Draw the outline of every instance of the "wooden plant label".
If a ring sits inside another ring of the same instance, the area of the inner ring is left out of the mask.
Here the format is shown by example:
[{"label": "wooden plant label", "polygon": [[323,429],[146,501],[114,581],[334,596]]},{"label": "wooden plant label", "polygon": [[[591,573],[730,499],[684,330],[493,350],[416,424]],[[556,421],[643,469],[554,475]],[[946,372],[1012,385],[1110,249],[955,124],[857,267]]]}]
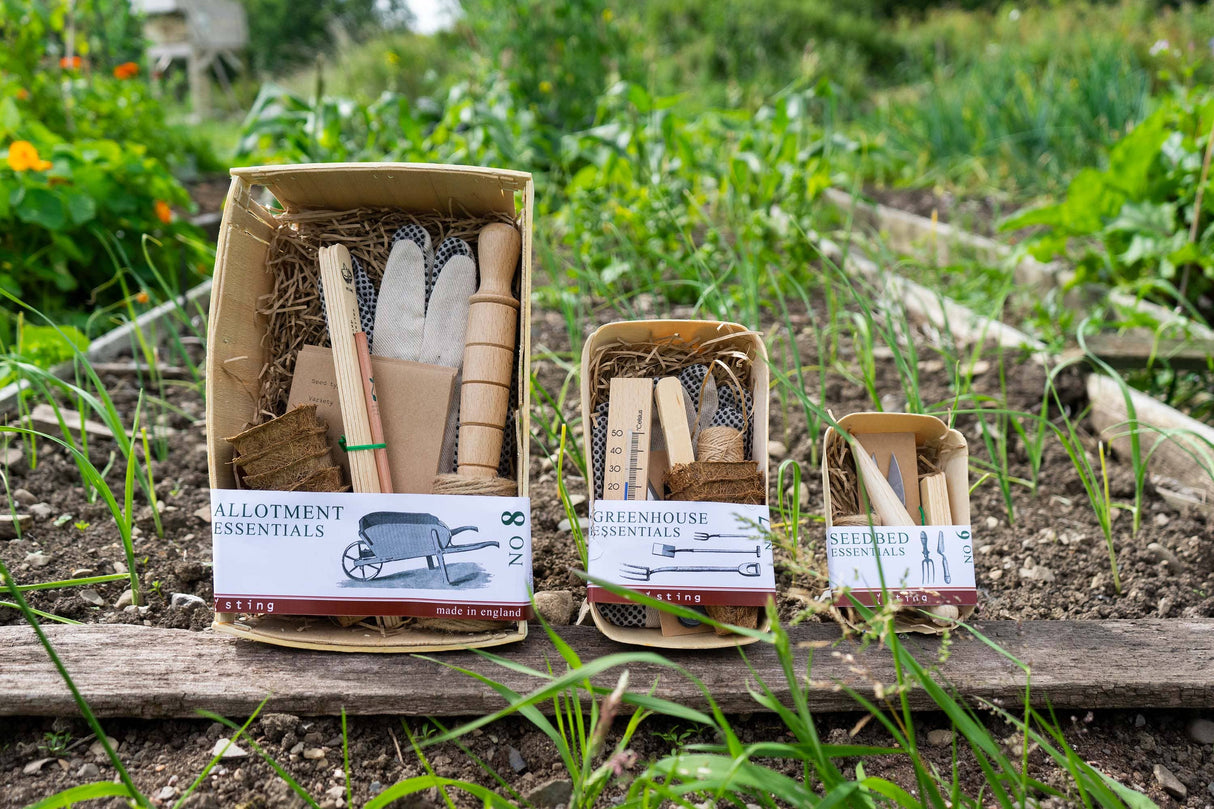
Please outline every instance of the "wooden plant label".
[{"label": "wooden plant label", "polygon": [[531,562],[531,528],[529,498],[402,494],[316,493],[211,489],[211,505],[214,563],[214,603],[216,612],[299,615],[378,615],[505,620],[530,618]]},{"label": "wooden plant label", "polygon": [[948,525],[900,526],[837,526],[827,529],[827,555],[829,579],[834,603],[839,606],[851,606],[854,600],[866,605],[880,605],[886,600],[911,606],[932,606],[945,604],[968,606],[977,604],[972,531],[970,526]]},{"label": "wooden plant label", "polygon": [[[589,574],[594,578],[637,591],[656,599],[686,606],[730,605],[741,606],[763,606],[775,590],[769,510],[767,506],[709,502],[603,500],[595,501],[588,538]],[[587,596],[591,602],[624,603],[629,599],[590,583]]]}]

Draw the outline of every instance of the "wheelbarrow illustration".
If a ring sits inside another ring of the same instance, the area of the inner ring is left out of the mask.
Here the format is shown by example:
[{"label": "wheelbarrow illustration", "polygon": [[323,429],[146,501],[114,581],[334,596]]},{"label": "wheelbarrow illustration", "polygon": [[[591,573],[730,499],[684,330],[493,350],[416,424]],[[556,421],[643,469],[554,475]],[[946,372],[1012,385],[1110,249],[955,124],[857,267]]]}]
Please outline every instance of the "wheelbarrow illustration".
[{"label": "wheelbarrow illustration", "polygon": [[382,511],[367,514],[360,519],[358,533],[360,538],[346,547],[341,560],[343,570],[350,579],[365,581],[377,578],[385,563],[412,559],[425,558],[429,569],[440,568],[448,584],[454,586],[475,577],[476,573],[454,581],[450,577],[445,558],[446,554],[467,552],[488,547],[501,547],[497,540],[461,545],[452,545],[452,536],[467,531],[477,531],[477,526],[463,526],[452,529],[436,517],[427,513],[407,513]]}]

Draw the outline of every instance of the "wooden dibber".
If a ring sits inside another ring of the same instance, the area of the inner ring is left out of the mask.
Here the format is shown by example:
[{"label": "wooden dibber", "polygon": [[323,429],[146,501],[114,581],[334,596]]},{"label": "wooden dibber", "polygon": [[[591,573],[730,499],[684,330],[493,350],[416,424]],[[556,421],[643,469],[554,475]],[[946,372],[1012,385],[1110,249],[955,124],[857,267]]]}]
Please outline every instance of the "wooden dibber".
[{"label": "wooden dibber", "polygon": [[[382,428],[378,442],[373,436],[364,385],[366,381],[360,360],[356,334],[363,336],[362,351],[366,351],[365,335],[361,329],[357,299],[353,281],[353,264],[348,250],[341,244],[319,249],[319,266],[336,374],[336,378],[346,445],[357,447],[382,442]],[[357,450],[349,453],[351,482],[355,492],[378,493],[382,491],[376,456],[381,454],[386,468],[386,452]]]},{"label": "wooden dibber", "polygon": [[459,427],[458,466],[456,475],[440,475],[435,482],[435,493],[511,496],[518,490],[515,482],[497,477],[503,438],[509,408],[520,303],[512,295],[512,283],[519,258],[521,241],[517,228],[495,222],[483,228],[478,237],[480,287],[470,300],[463,361]]}]

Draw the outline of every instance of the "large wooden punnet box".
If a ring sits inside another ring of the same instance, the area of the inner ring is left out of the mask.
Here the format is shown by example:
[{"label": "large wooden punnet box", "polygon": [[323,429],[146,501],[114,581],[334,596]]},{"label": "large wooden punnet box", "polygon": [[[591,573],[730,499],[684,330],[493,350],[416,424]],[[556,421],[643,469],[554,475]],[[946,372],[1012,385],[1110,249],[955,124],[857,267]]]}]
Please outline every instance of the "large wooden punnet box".
[{"label": "large wooden punnet box", "polygon": [[[271,293],[275,279],[271,246],[284,217],[312,212],[390,209],[424,217],[510,220],[521,233],[521,265],[514,284],[520,306],[515,381],[514,473],[519,498],[528,496],[530,284],[534,193],[530,174],[516,171],[448,165],[372,163],[269,166],[233,169],[231,186],[222,221],[210,303],[206,390],[210,487],[217,489],[237,489],[232,463],[232,446],[224,440],[265,419],[257,408],[260,379],[268,365],[281,361],[266,350],[268,321],[259,304]],[[510,622],[505,629],[472,633],[410,628],[378,632],[365,626],[343,627],[324,617],[304,619],[264,615],[250,621],[234,613],[216,612],[214,628],[224,634],[287,646],[340,651],[411,652],[494,646],[525,638],[526,621]],[[264,204],[266,191],[273,197],[274,205]]]},{"label": "large wooden punnet box", "polygon": [[[593,462],[592,425],[595,417],[593,391],[598,381],[594,358],[605,348],[621,344],[650,344],[672,341],[694,346],[710,345],[746,358],[750,376],[749,390],[752,397],[753,420],[749,460],[756,461],[762,482],[762,505],[768,506],[768,485],[769,373],[767,352],[760,335],[736,323],[696,320],[653,320],[609,323],[598,328],[585,343],[581,363],[581,395],[585,453],[588,469],[589,502],[593,513],[596,502],[596,470]],[[607,619],[598,604],[590,603],[590,612],[596,626],[604,635],[618,642],[662,648],[707,649],[749,644],[758,638],[737,634],[722,635],[710,634],[664,635],[660,629],[651,627],[620,626]],[[770,627],[764,609],[758,606],[758,629],[765,630]],[[655,413],[653,421],[655,431],[659,422]]]}]

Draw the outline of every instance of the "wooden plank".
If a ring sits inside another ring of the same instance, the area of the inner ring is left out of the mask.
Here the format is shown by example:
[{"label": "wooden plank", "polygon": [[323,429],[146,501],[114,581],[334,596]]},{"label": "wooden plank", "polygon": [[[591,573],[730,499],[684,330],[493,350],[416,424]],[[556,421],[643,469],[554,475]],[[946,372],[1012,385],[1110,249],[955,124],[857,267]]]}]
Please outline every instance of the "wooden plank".
[{"label": "wooden plank", "polygon": [[[266,710],[306,714],[383,714],[406,715],[480,715],[503,707],[503,699],[471,677],[447,671],[434,661],[407,655],[340,654],[292,650],[235,640],[214,634],[123,625],[46,626],[45,631],[92,709],[103,717],[189,717],[202,708],[235,718],[246,716],[268,697]],[[978,630],[1031,668],[1031,702],[1061,708],[1214,708],[1214,621],[1148,620],[977,622]],[[815,710],[856,710],[856,703],[836,686],[841,682],[871,696],[876,682],[889,687],[896,679],[887,651],[840,640],[834,625],[810,624],[791,629],[797,672],[805,672],[810,646],[836,646],[813,649],[811,707]],[[68,716],[77,714],[72,698],[30,628],[24,624],[0,627],[0,715]],[[938,674],[965,697],[1000,701],[1011,708],[1023,698],[1026,673],[1003,655],[965,633],[954,640]],[[761,711],[745,690],[755,680],[735,648],[662,652],[665,657],[699,676],[726,712]],[[630,666],[630,688],[703,708],[700,690],[676,671],[647,664]],[[536,688],[537,681],[466,651],[432,656],[439,661],[481,672],[522,693]],[[560,670],[559,656],[543,632],[534,632],[523,642],[493,650],[501,656],[540,670],[548,659]],[[561,633],[583,660],[639,650],[604,639],[593,627],[564,627]],[[772,647],[760,642],[744,648],[750,666],[782,700],[789,693]],[[914,635],[903,641],[926,666],[937,660],[941,639]],[[912,691],[908,700],[917,710],[933,707],[922,691]],[[621,672],[609,670],[595,682],[613,687]]]},{"label": "wooden plank", "polygon": [[[1049,365],[1051,360],[1046,345],[1036,338],[1001,322],[976,313],[958,302],[915,282],[887,271],[870,260],[853,252],[846,254],[845,269],[863,276],[875,285],[880,285],[884,300],[905,306],[908,315],[911,319],[929,323],[937,329],[948,332],[957,345],[964,346],[991,342],[1002,348],[1018,351],[1026,351],[1031,360],[1043,366]],[[837,249],[823,251],[835,260],[843,260],[843,253]]]},{"label": "wooden plank", "polygon": [[[994,266],[1014,258],[1013,248],[996,240],[888,206],[870,204],[838,189],[826,189],[824,199],[845,214],[850,215],[856,225],[880,232],[894,251],[905,254],[919,256],[943,266],[969,255]],[[1109,290],[1107,300],[1118,307],[1148,315],[1161,324],[1193,338],[1214,340],[1214,329],[1165,307],[1118,290]],[[1011,267],[1013,278],[1020,286],[1064,288],[1073,281],[1076,273],[1057,262],[1043,263],[1029,256],[1021,256]],[[953,248],[963,248],[961,253],[953,254]]]},{"label": "wooden plank", "polygon": [[[1148,467],[1154,483],[1173,490],[1180,489],[1195,505],[1204,504],[1207,508],[1214,503],[1214,429],[1134,389],[1130,389],[1131,402],[1140,426],[1140,448],[1145,458],[1149,452]],[[1123,458],[1130,459],[1130,446],[1127,431],[1128,410],[1121,385],[1111,377],[1101,374],[1088,375],[1086,386],[1091,406],[1091,419],[1101,434]]]},{"label": "wooden plank", "polygon": [[1139,369],[1154,366],[1185,370],[1209,370],[1214,364],[1214,339],[1182,339],[1160,338],[1149,332],[1134,331],[1117,334],[1094,334],[1085,338],[1088,351],[1114,368],[1124,368]]}]

